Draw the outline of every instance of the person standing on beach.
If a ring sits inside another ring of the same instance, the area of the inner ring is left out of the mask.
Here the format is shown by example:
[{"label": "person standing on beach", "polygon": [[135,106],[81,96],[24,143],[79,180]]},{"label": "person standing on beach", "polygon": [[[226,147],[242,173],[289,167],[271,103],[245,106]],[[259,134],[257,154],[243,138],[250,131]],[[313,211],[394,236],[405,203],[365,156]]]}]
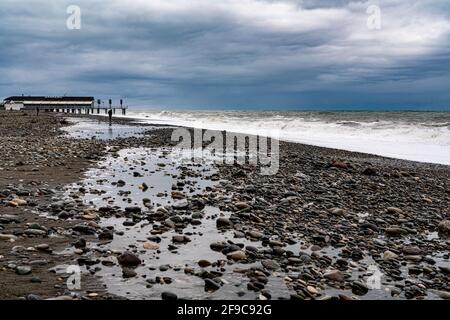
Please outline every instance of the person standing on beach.
[{"label": "person standing on beach", "polygon": [[113,125],[112,124],[112,113],[113,115],[112,109],[109,109],[108,113],[109,119],[109,126]]},{"label": "person standing on beach", "polygon": [[40,111],[38,106],[37,108],[36,106],[36,116],[39,116],[39,111]]}]

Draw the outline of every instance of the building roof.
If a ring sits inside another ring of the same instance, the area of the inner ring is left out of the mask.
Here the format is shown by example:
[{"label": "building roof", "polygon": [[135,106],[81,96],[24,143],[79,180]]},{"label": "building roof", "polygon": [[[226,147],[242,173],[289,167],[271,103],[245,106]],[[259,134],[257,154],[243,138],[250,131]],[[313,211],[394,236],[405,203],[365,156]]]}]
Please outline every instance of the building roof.
[{"label": "building roof", "polygon": [[83,101],[90,102],[94,101],[94,97],[80,97],[70,96],[56,97],[34,96],[12,96],[4,99],[5,102],[14,101],[67,101]]}]

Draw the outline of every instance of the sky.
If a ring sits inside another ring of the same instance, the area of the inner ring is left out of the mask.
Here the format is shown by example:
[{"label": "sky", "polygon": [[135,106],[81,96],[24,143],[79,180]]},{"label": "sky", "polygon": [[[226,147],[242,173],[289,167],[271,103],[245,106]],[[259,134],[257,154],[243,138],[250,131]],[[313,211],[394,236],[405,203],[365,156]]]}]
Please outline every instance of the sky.
[{"label": "sky", "polygon": [[[0,97],[15,95],[88,95],[103,99],[124,99],[129,106],[158,108],[245,109],[381,109],[450,110],[450,0],[395,0],[361,1],[335,0],[156,0],[54,0],[1,0],[0,5]],[[70,5],[78,6],[81,15],[74,14]]]}]

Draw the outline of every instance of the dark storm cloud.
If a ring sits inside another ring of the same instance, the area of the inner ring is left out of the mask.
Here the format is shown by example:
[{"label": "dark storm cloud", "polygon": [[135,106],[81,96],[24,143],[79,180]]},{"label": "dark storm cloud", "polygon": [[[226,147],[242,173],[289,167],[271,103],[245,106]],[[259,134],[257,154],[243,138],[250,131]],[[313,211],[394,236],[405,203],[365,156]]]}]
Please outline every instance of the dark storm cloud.
[{"label": "dark storm cloud", "polygon": [[[4,96],[15,94],[90,94],[99,97],[127,98],[132,104],[167,107],[252,108],[353,107],[370,106],[443,107],[450,98],[447,87],[450,83],[450,20],[448,6],[438,0],[410,1],[388,0],[384,1],[304,0],[271,1],[267,0],[198,0],[188,1],[178,0],[46,1],[40,0],[18,1],[7,0],[0,3],[0,41],[2,45],[0,64],[0,94]],[[66,29],[67,5],[79,5],[82,11],[81,30]],[[382,11],[382,30],[369,30],[366,25],[368,6],[378,4]]]}]

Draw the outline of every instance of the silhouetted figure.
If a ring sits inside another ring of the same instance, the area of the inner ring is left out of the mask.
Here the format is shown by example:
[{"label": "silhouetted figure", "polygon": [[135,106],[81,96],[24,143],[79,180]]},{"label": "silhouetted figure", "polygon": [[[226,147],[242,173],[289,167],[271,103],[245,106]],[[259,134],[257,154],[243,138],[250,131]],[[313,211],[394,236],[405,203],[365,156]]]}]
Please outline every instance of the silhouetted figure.
[{"label": "silhouetted figure", "polygon": [[39,116],[39,111],[40,111],[39,107],[36,107],[36,116]]},{"label": "silhouetted figure", "polygon": [[109,109],[108,113],[109,119],[109,124],[111,127],[112,123],[112,116],[113,114],[112,109]]}]

